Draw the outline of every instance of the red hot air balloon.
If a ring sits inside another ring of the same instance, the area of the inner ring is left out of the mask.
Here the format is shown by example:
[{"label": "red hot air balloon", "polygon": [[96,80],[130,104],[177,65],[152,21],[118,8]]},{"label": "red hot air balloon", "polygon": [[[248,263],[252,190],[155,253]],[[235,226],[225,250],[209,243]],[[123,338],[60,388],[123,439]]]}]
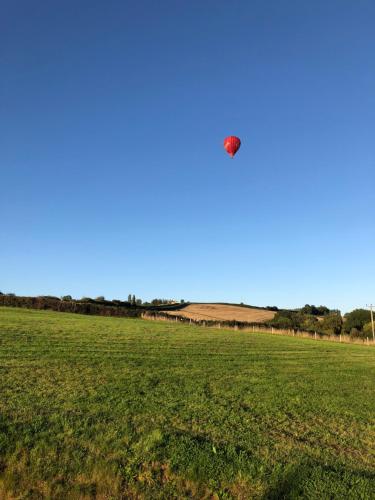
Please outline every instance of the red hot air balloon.
[{"label": "red hot air balloon", "polygon": [[229,136],[224,139],[224,147],[229,155],[230,155],[232,159],[240,147],[241,143],[240,139],[238,137],[234,136]]}]

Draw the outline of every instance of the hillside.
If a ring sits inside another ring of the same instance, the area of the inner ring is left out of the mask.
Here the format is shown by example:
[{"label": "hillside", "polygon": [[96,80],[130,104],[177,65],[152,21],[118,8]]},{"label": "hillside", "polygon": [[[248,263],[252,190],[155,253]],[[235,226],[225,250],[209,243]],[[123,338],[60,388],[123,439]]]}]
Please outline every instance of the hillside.
[{"label": "hillside", "polygon": [[232,321],[261,323],[267,321],[272,320],[275,315],[275,312],[264,309],[254,308],[246,306],[245,307],[233,305],[215,304],[202,304],[190,304],[182,309],[174,311],[168,311],[168,315],[175,315],[182,316],[196,320],[211,320]]},{"label": "hillside", "polygon": [[78,498],[93,499],[194,498],[257,499],[294,498],[367,499],[375,496],[375,395],[374,390],[375,366],[374,351],[360,346],[321,343],[297,338],[203,328],[186,324],[7,308],[0,308],[0,498]]}]

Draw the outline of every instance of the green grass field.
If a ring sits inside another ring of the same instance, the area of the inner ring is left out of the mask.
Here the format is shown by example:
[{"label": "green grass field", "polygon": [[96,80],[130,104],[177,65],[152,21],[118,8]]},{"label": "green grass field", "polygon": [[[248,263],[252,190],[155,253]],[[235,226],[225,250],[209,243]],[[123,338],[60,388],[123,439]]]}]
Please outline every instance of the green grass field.
[{"label": "green grass field", "polygon": [[209,329],[131,319],[93,317],[59,313],[0,308],[0,498],[237,498],[315,498],[366,499],[375,497],[375,348],[268,335]]}]

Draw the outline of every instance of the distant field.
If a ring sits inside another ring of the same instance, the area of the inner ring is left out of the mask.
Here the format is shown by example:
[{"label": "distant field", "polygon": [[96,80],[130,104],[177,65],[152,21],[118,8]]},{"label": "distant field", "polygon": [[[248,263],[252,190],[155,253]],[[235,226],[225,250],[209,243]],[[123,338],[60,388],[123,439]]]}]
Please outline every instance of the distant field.
[{"label": "distant field", "polygon": [[222,330],[164,322],[150,322],[138,319],[110,318],[17,309],[0,308],[0,498],[106,499],[241,498],[275,499],[292,498],[325,499],[375,499],[375,350],[361,346],[318,342],[304,339]]},{"label": "distant field", "polygon": [[230,321],[232,320],[246,322],[256,322],[261,323],[273,319],[275,312],[271,311],[254,308],[229,305],[213,304],[191,304],[180,310],[172,311],[168,311],[168,314],[182,316],[196,320],[213,320]]}]

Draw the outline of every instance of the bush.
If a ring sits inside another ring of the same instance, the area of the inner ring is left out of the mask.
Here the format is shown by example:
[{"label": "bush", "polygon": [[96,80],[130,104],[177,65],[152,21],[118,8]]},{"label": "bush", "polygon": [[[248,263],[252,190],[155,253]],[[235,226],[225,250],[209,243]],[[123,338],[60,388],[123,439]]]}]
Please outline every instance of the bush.
[{"label": "bush", "polygon": [[323,320],[320,325],[320,330],[324,333],[330,335],[338,335],[341,333],[342,329],[342,320],[341,315],[337,314],[332,314],[328,316],[325,316]]},{"label": "bush", "polygon": [[346,332],[351,334],[351,330],[355,329],[359,331],[362,331],[365,324],[369,322],[370,318],[370,312],[365,309],[356,309],[351,312],[344,315],[344,323],[343,327]]},{"label": "bush", "polygon": [[356,328],[352,328],[350,332],[350,336],[354,338],[360,338],[364,337],[363,331],[361,331]]},{"label": "bush", "polygon": [[294,325],[292,319],[286,315],[280,314],[281,313],[277,313],[274,317],[270,322],[271,326],[273,326],[277,328],[286,329],[290,329],[294,327]]},{"label": "bush", "polygon": [[363,332],[364,336],[371,338],[373,337],[373,333],[371,320],[370,322],[366,323],[363,328]]},{"label": "bush", "polygon": [[302,318],[300,314],[301,319],[300,322],[300,326],[303,330],[315,332],[315,331],[319,330],[319,322],[316,316],[312,315],[306,315]]},{"label": "bush", "polygon": [[318,306],[306,304],[301,310],[301,313],[304,314],[319,316],[324,316],[329,314],[330,312],[329,308],[325,306]]}]

